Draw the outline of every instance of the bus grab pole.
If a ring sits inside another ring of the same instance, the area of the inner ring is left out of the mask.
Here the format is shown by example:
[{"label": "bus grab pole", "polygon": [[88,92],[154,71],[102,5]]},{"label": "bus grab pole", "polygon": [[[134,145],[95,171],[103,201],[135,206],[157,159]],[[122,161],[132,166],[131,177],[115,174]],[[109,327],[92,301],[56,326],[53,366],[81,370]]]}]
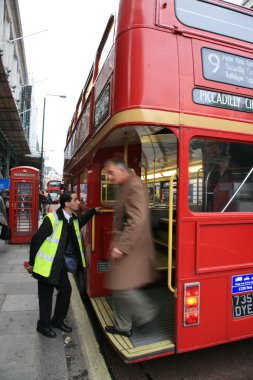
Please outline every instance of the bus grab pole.
[{"label": "bus grab pole", "polygon": [[176,176],[176,174],[175,174],[170,177],[169,200],[169,211],[168,230],[168,286],[169,290],[173,293],[175,293],[175,289],[172,286],[172,260],[173,234],[173,183]]}]

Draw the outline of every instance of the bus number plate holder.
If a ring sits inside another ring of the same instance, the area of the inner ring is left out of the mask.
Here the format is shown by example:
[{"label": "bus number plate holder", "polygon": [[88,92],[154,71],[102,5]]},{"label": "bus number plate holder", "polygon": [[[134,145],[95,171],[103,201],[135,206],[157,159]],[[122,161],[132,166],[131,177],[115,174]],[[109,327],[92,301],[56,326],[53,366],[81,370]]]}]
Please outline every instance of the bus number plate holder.
[{"label": "bus number plate holder", "polygon": [[232,296],[233,308],[233,318],[238,318],[250,316],[253,316],[253,293],[248,293],[246,294],[236,295]]}]

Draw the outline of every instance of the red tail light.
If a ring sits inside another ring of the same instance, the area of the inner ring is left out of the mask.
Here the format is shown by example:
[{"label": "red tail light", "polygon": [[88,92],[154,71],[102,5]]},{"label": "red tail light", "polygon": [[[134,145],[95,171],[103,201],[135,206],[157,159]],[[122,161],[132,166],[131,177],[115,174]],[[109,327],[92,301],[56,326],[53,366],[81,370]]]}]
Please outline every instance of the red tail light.
[{"label": "red tail light", "polygon": [[184,326],[190,326],[199,324],[200,302],[200,283],[186,283],[184,286]]},{"label": "red tail light", "polygon": [[186,299],[185,306],[187,311],[189,311],[191,309],[196,309],[198,306],[198,297],[186,297]]}]

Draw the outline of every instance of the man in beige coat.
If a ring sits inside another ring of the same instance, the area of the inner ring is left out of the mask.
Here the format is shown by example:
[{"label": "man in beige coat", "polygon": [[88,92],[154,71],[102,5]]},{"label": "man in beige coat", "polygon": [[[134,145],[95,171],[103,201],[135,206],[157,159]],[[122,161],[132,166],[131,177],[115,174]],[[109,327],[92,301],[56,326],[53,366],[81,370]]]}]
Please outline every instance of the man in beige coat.
[{"label": "man in beige coat", "polygon": [[154,268],[155,256],[152,238],[149,215],[147,189],[139,177],[131,174],[124,163],[113,159],[106,162],[105,166],[109,181],[120,186],[116,204],[112,242],[109,251],[110,268],[106,278],[106,287],[112,290],[113,304],[113,311],[115,322],[115,326],[106,326],[105,329],[108,333],[123,335],[129,337],[132,335],[132,325],[143,326],[154,320],[158,310],[154,304],[140,288],[154,281]]}]

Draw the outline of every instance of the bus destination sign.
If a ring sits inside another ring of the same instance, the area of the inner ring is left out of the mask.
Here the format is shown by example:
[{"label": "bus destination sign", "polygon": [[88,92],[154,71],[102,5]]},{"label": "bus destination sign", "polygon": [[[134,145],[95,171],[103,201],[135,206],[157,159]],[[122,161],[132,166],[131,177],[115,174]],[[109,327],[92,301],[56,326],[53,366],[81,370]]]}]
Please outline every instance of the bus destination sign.
[{"label": "bus destination sign", "polygon": [[207,48],[202,48],[202,52],[203,72],[205,79],[237,86],[253,89],[253,59],[228,53]]},{"label": "bus destination sign", "polygon": [[220,92],[201,89],[194,88],[193,91],[193,101],[198,104],[215,107],[222,108],[251,113],[253,113],[253,98],[239,96],[237,95]]}]

